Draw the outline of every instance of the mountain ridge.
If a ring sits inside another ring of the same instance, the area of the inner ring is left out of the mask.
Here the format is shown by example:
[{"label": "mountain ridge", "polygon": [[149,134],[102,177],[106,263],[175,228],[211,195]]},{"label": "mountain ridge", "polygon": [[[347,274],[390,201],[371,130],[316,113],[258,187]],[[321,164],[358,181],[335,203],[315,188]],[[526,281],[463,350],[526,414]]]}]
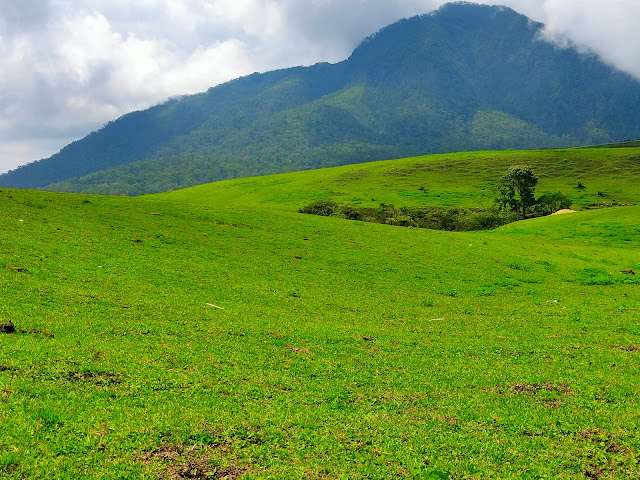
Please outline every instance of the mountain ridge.
[{"label": "mountain ridge", "polygon": [[342,62],[290,68],[238,78],[202,93],[171,100],[151,108],[126,115],[49,157],[0,176],[0,186],[133,195],[174,189],[217,180],[449,151],[492,149],[562,147],[640,137],[640,83],[629,75],[611,68],[592,55],[580,53],[572,46],[562,48],[541,37],[544,26],[506,7],[458,3],[448,4],[431,13],[397,21],[368,37]]}]

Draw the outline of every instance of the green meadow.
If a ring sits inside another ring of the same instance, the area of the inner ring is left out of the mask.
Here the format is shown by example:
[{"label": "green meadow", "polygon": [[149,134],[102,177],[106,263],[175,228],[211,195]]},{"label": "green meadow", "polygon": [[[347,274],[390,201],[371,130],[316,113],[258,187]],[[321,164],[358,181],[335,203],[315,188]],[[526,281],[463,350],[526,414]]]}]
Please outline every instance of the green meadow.
[{"label": "green meadow", "polygon": [[[573,200],[575,208],[597,205],[623,204],[636,202],[640,196],[637,180],[640,175],[640,147],[630,148],[588,148],[559,150],[470,152],[434,155],[314,170],[300,173],[289,173],[219,182],[156,195],[158,199],[215,205],[226,205],[231,208],[263,208],[293,211],[306,204],[319,200],[333,200],[341,204],[376,206],[382,203],[393,204],[398,207],[427,205],[472,207],[489,206],[494,203],[496,182],[507,172],[509,166],[523,164],[532,166],[540,180],[536,194],[562,192]],[[580,182],[584,188],[578,188]]]},{"label": "green meadow", "polygon": [[219,478],[236,479],[636,479],[640,477],[640,295],[640,206],[614,206],[516,222],[492,231],[458,233],[398,227],[296,213],[306,203],[328,199],[352,205],[441,206],[491,206],[496,182],[512,164],[531,164],[540,178],[537,194],[561,191],[574,201],[574,209],[640,203],[640,148],[585,149],[447,154],[221,182],[168,193],[132,198],[1,189],[0,194],[0,324],[11,321],[18,332],[0,335],[0,478],[93,479]]}]

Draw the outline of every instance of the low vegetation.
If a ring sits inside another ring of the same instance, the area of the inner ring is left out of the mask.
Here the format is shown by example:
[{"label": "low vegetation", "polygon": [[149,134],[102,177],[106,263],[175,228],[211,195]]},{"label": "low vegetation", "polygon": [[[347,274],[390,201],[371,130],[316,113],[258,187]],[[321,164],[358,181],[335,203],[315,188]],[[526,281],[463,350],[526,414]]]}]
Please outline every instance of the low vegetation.
[{"label": "low vegetation", "polygon": [[394,204],[412,208],[493,205],[491,178],[501,178],[509,165],[530,164],[539,173],[539,195],[565,190],[576,206],[638,202],[636,150],[606,149],[571,151],[483,153],[400,160],[338,169],[224,182],[156,196],[133,198],[0,190],[0,290],[0,324],[14,324],[13,333],[0,333],[0,478],[154,479],[161,478],[294,479],[475,479],[480,478],[637,479],[640,475],[640,428],[638,424],[640,337],[637,315],[640,304],[640,207],[608,208],[520,221],[486,232],[452,232],[405,228],[296,213],[300,206],[325,199],[365,208]]},{"label": "low vegetation", "polygon": [[496,207],[484,209],[479,208],[411,207],[397,208],[393,205],[389,205],[382,203],[377,207],[358,207],[346,205],[341,205],[332,201],[317,201],[299,209],[300,213],[334,217],[399,226],[451,231],[468,231],[493,229],[519,219],[518,214],[514,212],[502,211]]},{"label": "low vegetation", "polygon": [[342,205],[330,200],[319,200],[301,208],[297,212],[325,216],[333,216],[346,219],[400,226],[452,231],[490,230],[526,217],[528,209],[533,209],[531,217],[549,215],[562,209],[569,209],[573,203],[568,197],[560,192],[553,194],[546,194],[537,199],[535,197],[535,190],[538,180],[530,166],[518,166],[510,168],[508,173],[499,180],[497,189],[496,208],[481,208],[407,207],[397,208],[393,205],[381,203],[379,207],[362,207]]}]

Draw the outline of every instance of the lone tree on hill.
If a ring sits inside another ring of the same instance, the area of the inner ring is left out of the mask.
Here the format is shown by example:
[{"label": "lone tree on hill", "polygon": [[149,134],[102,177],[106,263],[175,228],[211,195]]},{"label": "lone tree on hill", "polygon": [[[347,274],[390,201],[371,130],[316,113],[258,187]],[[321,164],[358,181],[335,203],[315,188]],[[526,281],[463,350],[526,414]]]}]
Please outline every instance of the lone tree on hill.
[{"label": "lone tree on hill", "polygon": [[[528,207],[535,204],[535,188],[538,182],[538,179],[530,166],[512,166],[507,174],[501,178],[498,187],[498,202],[504,208],[508,207],[513,210],[521,209],[521,217],[525,218]],[[516,192],[519,197],[519,199],[516,198]]]}]

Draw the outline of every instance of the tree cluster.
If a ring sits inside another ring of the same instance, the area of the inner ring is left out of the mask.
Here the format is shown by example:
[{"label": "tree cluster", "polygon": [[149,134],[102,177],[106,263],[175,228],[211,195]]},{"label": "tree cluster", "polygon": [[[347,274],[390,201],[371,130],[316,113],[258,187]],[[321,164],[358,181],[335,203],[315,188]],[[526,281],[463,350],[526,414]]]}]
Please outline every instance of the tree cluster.
[{"label": "tree cluster", "polygon": [[542,216],[551,214],[560,209],[571,207],[571,201],[563,194],[559,192],[550,194],[543,195],[537,199],[535,197],[535,189],[538,183],[538,178],[533,171],[532,167],[523,165],[511,166],[508,173],[502,177],[498,183],[496,201],[499,205],[501,210],[505,210],[518,212],[521,218],[525,219],[530,211],[534,216]]}]

